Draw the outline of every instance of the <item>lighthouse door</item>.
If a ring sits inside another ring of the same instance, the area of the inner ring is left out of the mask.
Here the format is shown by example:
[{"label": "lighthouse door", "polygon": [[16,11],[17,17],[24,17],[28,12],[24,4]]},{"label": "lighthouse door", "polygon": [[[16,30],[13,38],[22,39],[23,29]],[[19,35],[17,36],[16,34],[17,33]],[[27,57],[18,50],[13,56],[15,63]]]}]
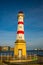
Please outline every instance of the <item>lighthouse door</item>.
[{"label": "lighthouse door", "polygon": [[22,49],[19,49],[18,56],[20,59],[22,56]]}]

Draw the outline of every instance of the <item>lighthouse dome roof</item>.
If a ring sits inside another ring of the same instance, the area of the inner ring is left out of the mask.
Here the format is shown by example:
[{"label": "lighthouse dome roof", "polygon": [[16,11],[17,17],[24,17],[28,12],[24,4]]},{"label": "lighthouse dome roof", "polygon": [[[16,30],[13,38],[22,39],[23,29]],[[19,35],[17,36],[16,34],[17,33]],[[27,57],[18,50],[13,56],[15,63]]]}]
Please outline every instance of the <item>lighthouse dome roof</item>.
[{"label": "lighthouse dome roof", "polygon": [[19,11],[18,13],[22,13],[23,15],[23,11]]}]

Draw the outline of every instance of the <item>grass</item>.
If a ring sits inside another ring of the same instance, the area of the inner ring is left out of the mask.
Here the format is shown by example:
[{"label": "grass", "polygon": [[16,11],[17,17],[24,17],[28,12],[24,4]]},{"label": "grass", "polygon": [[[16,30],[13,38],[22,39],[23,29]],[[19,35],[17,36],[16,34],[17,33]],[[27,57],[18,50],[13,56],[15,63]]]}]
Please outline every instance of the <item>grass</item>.
[{"label": "grass", "polygon": [[38,60],[38,58],[37,57],[33,57],[32,60],[33,61]]}]

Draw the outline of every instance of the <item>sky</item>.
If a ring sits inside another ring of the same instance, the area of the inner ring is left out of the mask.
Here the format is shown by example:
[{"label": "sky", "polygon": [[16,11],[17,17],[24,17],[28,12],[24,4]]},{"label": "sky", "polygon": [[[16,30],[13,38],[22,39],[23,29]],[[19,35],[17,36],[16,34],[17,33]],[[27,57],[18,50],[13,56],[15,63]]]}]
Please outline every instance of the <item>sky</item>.
[{"label": "sky", "polygon": [[19,11],[23,11],[24,13],[24,17],[25,15],[24,20],[24,25],[25,37],[27,49],[31,49],[40,48],[41,49],[42,48],[43,50],[43,0],[0,0],[0,46],[9,46],[14,47],[16,39],[17,25],[18,20],[17,17]]}]

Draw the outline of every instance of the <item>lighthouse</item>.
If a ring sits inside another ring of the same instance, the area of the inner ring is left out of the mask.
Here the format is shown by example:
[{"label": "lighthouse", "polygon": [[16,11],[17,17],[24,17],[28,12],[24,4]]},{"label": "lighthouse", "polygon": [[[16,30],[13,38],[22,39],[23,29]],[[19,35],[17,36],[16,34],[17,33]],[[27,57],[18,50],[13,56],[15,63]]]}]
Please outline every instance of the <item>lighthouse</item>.
[{"label": "lighthouse", "polygon": [[17,58],[21,59],[22,58],[26,58],[26,43],[24,35],[24,14],[21,10],[19,13],[18,11],[18,17],[17,15],[18,20],[17,33],[15,34],[17,34],[15,43],[14,50],[14,57]]}]

